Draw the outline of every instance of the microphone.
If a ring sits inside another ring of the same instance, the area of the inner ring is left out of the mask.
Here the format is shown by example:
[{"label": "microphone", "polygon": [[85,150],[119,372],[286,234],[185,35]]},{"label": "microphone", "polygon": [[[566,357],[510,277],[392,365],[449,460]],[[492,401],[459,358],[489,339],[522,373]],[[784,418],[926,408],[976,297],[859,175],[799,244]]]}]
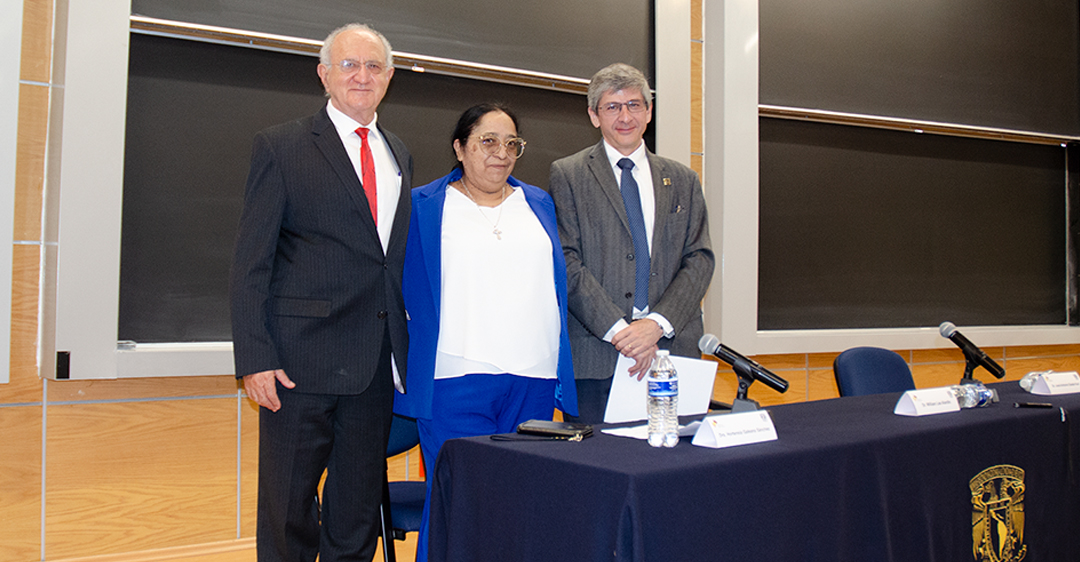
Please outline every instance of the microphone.
[{"label": "microphone", "polygon": [[717,336],[710,334],[705,334],[699,339],[698,346],[700,351],[704,354],[713,356],[732,366],[740,374],[744,373],[764,383],[780,393],[784,393],[788,389],[789,383],[755,362],[722,344]]},{"label": "microphone", "polygon": [[950,340],[961,349],[968,360],[975,362],[999,379],[1005,376],[1005,370],[989,357],[979,348],[959,332],[953,323],[946,321],[939,326],[939,331],[942,336]]}]

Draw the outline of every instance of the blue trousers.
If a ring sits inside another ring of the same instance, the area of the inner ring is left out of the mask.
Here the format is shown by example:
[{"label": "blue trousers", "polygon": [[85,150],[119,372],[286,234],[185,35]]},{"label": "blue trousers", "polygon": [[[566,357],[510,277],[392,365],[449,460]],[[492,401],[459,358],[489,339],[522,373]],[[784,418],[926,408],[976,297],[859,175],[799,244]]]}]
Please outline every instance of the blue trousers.
[{"label": "blue trousers", "polygon": [[[552,420],[554,408],[555,379],[538,379],[505,374],[472,374],[459,377],[435,380],[433,391],[432,419],[417,419],[420,441],[425,464],[429,472],[434,470],[436,458],[443,443],[448,439],[514,432],[519,423],[532,419]],[[432,478],[428,478],[427,498],[420,528],[417,549],[417,562],[426,562]]]}]

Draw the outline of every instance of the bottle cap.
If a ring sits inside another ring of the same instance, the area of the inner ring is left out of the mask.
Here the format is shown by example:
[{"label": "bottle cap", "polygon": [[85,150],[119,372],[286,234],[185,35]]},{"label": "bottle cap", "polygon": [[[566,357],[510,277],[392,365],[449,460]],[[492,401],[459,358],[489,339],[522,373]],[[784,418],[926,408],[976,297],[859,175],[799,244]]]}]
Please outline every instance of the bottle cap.
[{"label": "bottle cap", "polygon": [[663,349],[659,349],[661,350],[657,350],[656,355],[658,357],[668,356],[669,354],[669,350]]}]

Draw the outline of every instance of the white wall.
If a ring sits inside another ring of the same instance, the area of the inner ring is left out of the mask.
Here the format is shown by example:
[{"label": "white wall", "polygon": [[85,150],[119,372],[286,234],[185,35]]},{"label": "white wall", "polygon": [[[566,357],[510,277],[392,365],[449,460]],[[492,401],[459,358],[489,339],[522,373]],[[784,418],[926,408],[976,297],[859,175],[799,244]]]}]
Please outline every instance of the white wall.
[{"label": "white wall", "polygon": [[[21,41],[23,0],[10,0],[0,4],[0,77],[4,78],[0,86],[0,232],[12,235],[14,226],[14,203],[17,138]],[[10,379],[10,332],[13,246],[5,240],[0,246],[0,319],[8,319],[0,323],[0,383],[7,383]]]},{"label": "white wall", "polygon": [[127,86],[127,62],[130,4],[127,0],[57,0],[55,11],[53,82],[49,135],[45,225],[46,260],[42,322],[42,374],[55,376],[55,351],[69,351],[71,359],[71,378],[115,378],[118,305],[120,232]]}]

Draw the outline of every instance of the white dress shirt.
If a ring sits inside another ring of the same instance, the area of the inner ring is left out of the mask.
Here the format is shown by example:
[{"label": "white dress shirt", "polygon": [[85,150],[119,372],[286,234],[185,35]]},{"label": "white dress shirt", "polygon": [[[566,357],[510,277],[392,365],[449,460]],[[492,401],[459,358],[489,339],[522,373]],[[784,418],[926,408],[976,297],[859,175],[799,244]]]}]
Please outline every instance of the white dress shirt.
[{"label": "white dress shirt", "polygon": [[369,129],[368,140],[375,164],[377,195],[377,228],[384,253],[387,248],[399,199],[401,195],[401,173],[385,139],[377,127],[377,113],[369,124],[360,124],[334,107],[332,102],[328,102],[327,108],[329,116],[345,147],[358,178],[362,178],[361,156],[361,139],[355,131],[359,126]]}]

